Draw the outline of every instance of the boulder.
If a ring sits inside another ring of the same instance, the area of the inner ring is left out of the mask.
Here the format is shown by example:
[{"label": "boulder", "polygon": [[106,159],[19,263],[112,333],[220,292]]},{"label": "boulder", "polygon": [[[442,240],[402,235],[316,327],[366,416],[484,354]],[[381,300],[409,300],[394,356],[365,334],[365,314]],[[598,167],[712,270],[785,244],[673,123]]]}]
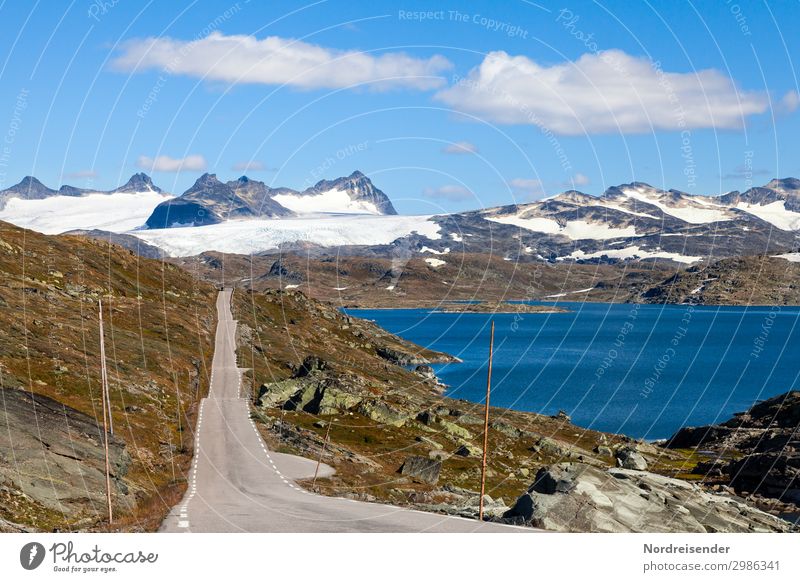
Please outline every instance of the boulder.
[{"label": "boulder", "polygon": [[523,436],[523,431],[507,423],[500,421],[495,421],[490,424],[491,428],[509,437],[514,438],[518,438]]},{"label": "boulder", "polygon": [[446,434],[463,439],[471,440],[473,436],[468,430],[454,423],[445,420],[441,420],[440,423],[442,429]]},{"label": "boulder", "polygon": [[454,454],[463,457],[481,457],[482,455],[483,449],[472,444],[468,442],[464,441],[459,446],[454,452]]},{"label": "boulder", "polygon": [[613,451],[610,447],[603,445],[599,445],[594,448],[594,452],[599,455],[605,457],[614,457]]},{"label": "boulder", "polygon": [[646,459],[635,449],[628,446],[617,451],[616,458],[618,466],[625,469],[644,471],[647,469],[648,465]]},{"label": "boulder", "polygon": [[358,408],[358,412],[371,419],[379,423],[398,427],[404,425],[409,418],[408,414],[380,400],[362,401]]},{"label": "boulder", "polygon": [[409,456],[404,462],[399,471],[403,475],[430,484],[437,484],[442,464],[440,460],[436,460],[419,456]]}]

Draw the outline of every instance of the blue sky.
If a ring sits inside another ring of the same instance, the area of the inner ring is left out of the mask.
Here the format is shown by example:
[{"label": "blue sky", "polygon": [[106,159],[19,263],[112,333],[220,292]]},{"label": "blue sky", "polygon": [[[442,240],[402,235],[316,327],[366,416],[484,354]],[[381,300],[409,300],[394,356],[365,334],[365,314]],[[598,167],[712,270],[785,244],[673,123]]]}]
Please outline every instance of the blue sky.
[{"label": "blue sky", "polygon": [[360,169],[391,197],[401,212],[426,214],[526,201],[572,188],[597,195],[609,186],[636,180],[698,194],[714,194],[764,183],[773,177],[800,176],[798,153],[798,39],[792,28],[800,13],[797,2],[526,2],[252,2],[152,3],[121,0],[77,1],[55,8],[52,2],[0,4],[2,59],[0,63],[0,186],[6,188],[31,173],[52,187],[65,183],[101,189],[112,188],[137,171],[147,171],[163,189],[180,194],[206,169],[227,180],[246,174],[271,184],[299,188]]}]

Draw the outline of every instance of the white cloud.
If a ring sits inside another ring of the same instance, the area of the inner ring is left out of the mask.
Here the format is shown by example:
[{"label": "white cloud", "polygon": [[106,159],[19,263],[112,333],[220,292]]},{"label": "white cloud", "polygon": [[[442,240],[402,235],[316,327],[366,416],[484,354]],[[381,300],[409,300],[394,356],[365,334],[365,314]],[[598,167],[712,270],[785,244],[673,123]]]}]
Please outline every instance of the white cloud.
[{"label": "white cloud", "polygon": [[468,189],[459,185],[443,185],[443,186],[432,188],[425,188],[423,192],[426,197],[456,201],[464,200],[473,198],[473,193]]},{"label": "white cloud", "polygon": [[244,172],[263,171],[268,170],[266,166],[263,162],[257,161],[247,161],[245,162],[237,162],[232,166],[232,170],[238,172]]},{"label": "white cloud", "polygon": [[516,195],[527,198],[533,198],[543,194],[542,181],[535,179],[516,178],[509,181],[508,183]]},{"label": "white cloud", "polygon": [[779,113],[790,113],[795,111],[800,105],[800,94],[794,90],[790,90],[781,98],[777,108]]},{"label": "white cloud", "polygon": [[436,55],[426,59],[416,58],[401,52],[375,54],[349,50],[332,49],[288,38],[273,36],[260,40],[252,36],[242,35],[225,35],[214,31],[207,37],[194,41],[188,41],[166,37],[134,39],[122,44],[122,53],[112,61],[112,67],[119,71],[138,72],[149,70],[163,70],[168,74],[182,75],[230,83],[283,84],[302,89],[328,88],[333,89],[368,83],[374,88],[404,87],[423,90],[441,87],[444,83],[441,73],[451,68],[451,64],[444,56]]},{"label": "white cloud", "polygon": [[137,160],[136,165],[141,169],[157,172],[205,171],[207,165],[205,158],[201,155],[190,155],[184,158],[174,158],[164,155],[153,158],[148,156],[140,156]]},{"label": "white cloud", "polygon": [[460,141],[450,144],[449,144],[442,149],[443,154],[444,153],[460,155],[469,154],[474,154],[478,152],[478,149],[476,145],[470,142],[466,141]]},{"label": "white cloud", "polygon": [[678,130],[698,128],[741,128],[747,116],[765,112],[770,104],[765,93],[740,90],[732,80],[714,68],[686,73],[665,72],[648,59],[631,56],[618,49],[593,54],[585,54],[576,61],[542,66],[525,56],[513,56],[501,51],[489,53],[479,66],[472,69],[466,78],[437,93],[436,98],[459,110],[481,116],[497,123],[538,125],[559,134],[574,135],[611,132],[638,133],[655,130]]},{"label": "white cloud", "polygon": [[568,180],[562,184],[566,187],[571,188],[575,188],[585,186],[590,183],[590,179],[585,175],[581,173],[577,173]]}]

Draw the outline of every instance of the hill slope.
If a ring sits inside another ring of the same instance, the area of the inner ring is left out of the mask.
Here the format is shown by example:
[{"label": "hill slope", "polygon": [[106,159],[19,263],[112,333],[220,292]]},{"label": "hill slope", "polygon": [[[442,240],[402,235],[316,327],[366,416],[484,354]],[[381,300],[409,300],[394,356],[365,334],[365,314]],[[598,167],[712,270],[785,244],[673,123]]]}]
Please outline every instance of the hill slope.
[{"label": "hill slope", "polygon": [[100,417],[98,299],[104,299],[107,351],[115,435],[112,445],[114,472],[114,500],[123,528],[148,528],[168,510],[172,496],[179,495],[192,444],[191,433],[193,407],[207,384],[203,377],[209,361],[214,318],[213,308],[214,288],[173,265],[145,259],[115,245],[80,237],[50,237],[0,223],[0,386],[5,413],[0,418],[0,519],[38,529],[94,528],[104,513],[101,442]]}]

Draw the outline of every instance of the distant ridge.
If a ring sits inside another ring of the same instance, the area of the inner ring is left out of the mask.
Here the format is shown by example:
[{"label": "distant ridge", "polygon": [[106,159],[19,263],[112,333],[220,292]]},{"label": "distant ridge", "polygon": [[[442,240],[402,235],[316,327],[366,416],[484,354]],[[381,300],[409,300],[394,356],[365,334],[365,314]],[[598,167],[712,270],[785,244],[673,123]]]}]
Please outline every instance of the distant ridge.
[{"label": "distant ridge", "polygon": [[40,200],[55,196],[66,196],[77,197],[97,193],[103,194],[149,192],[163,193],[161,189],[154,185],[150,176],[144,173],[136,173],[123,185],[111,190],[87,189],[64,184],[57,190],[47,187],[39,180],[32,176],[25,176],[19,183],[4,190],[0,191],[0,211],[4,208],[9,200],[15,198],[23,200]]}]

